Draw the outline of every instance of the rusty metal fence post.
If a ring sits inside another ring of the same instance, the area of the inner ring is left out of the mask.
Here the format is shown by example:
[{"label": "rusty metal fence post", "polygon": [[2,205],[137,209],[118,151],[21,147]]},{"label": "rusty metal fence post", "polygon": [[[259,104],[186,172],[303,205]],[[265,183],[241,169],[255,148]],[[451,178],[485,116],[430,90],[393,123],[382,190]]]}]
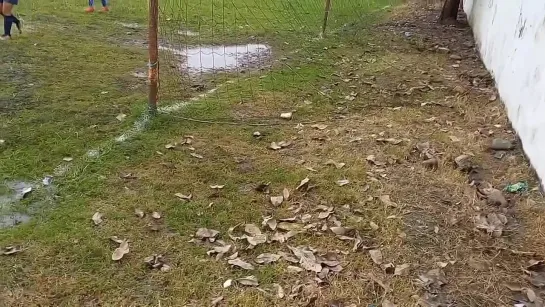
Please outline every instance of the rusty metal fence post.
[{"label": "rusty metal fence post", "polygon": [[323,23],[322,27],[321,36],[322,38],[325,37],[325,34],[327,26],[329,14],[331,7],[331,0],[325,0],[325,6]]},{"label": "rusty metal fence post", "polygon": [[156,114],[157,110],[159,80],[159,70],[158,47],[158,28],[159,0],[149,0],[149,16],[148,39],[148,43],[149,61],[148,65],[149,73],[149,87],[148,106],[150,114]]}]

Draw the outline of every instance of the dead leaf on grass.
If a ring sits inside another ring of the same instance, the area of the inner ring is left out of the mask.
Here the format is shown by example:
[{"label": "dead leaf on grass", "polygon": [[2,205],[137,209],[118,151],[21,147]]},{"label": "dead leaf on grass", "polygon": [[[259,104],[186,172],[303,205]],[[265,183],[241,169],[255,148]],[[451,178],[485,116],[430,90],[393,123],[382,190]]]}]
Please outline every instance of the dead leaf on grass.
[{"label": "dead leaf on grass", "polygon": [[245,232],[253,236],[262,234],[261,230],[254,224],[246,224],[245,227]]},{"label": "dead leaf on grass", "polygon": [[144,261],[151,269],[158,269],[164,272],[170,271],[170,266],[166,263],[164,257],[161,255],[155,254],[153,255],[145,258]]},{"label": "dead leaf on grass", "polygon": [[292,112],[285,112],[280,114],[280,118],[285,119],[291,119],[292,117]]},{"label": "dead leaf on grass", "polygon": [[231,279],[227,279],[223,284],[223,288],[227,288],[231,286],[233,282],[233,280]]},{"label": "dead leaf on grass", "polygon": [[253,265],[244,261],[239,258],[235,258],[235,259],[228,260],[228,264],[241,268],[247,270],[253,270],[255,269]]},{"label": "dead leaf on grass", "polygon": [[508,202],[503,195],[502,191],[499,190],[491,187],[487,188],[484,188],[479,191],[486,197],[488,205],[505,206],[509,203]]},{"label": "dead leaf on grass", "polygon": [[334,165],[337,169],[341,169],[342,168],[346,165],[345,163],[337,162],[331,159],[330,159],[325,162],[325,165]]},{"label": "dead leaf on grass", "polygon": [[386,299],[382,302],[382,307],[396,307],[397,305]]},{"label": "dead leaf on grass", "polygon": [[387,207],[392,207],[397,208],[398,206],[397,204],[392,201],[391,200],[389,195],[381,195],[379,198],[383,204]]},{"label": "dead leaf on grass", "polygon": [[304,269],[296,266],[291,266],[291,265],[287,267],[287,271],[291,273],[299,273],[304,271]]},{"label": "dead leaf on grass", "polygon": [[264,253],[257,256],[255,262],[259,264],[269,264],[278,261],[281,257],[281,256],[276,254],[270,253]]},{"label": "dead leaf on grass", "polygon": [[334,227],[330,227],[330,230],[335,234],[339,236],[343,236],[353,230],[353,228],[338,226],[339,227],[335,226]]},{"label": "dead leaf on grass", "polygon": [[317,262],[316,256],[315,256],[313,251],[309,248],[304,246],[295,247],[289,246],[288,247],[292,252],[299,260],[300,266],[309,271],[312,271],[317,273],[321,272],[322,268],[321,264]]},{"label": "dead leaf on grass", "polygon": [[214,242],[216,238],[219,233],[218,231],[211,229],[203,228],[199,228],[196,233],[195,236],[197,238],[203,240],[207,240],[211,242]]},{"label": "dead leaf on grass", "polygon": [[401,143],[402,141],[401,139],[389,138],[377,138],[376,141],[379,142],[391,144],[393,145],[397,145]]},{"label": "dead leaf on grass", "polygon": [[258,280],[255,276],[251,275],[252,276],[248,276],[241,278],[237,279],[237,282],[245,286],[259,286],[259,284]]},{"label": "dead leaf on grass", "polygon": [[118,261],[122,259],[130,250],[129,249],[129,245],[127,241],[125,240],[123,240],[120,244],[120,246],[114,250],[114,251],[111,258],[114,261]]},{"label": "dead leaf on grass", "polygon": [[214,298],[211,303],[211,306],[214,307],[218,306],[219,303],[224,299],[223,296],[219,296],[221,297]]},{"label": "dead leaf on grass", "polygon": [[103,221],[102,219],[103,215],[101,213],[97,212],[96,211],[92,217],[92,220],[95,226],[96,226],[100,225]]},{"label": "dead leaf on grass", "polygon": [[17,254],[23,251],[23,249],[17,246],[8,246],[1,249],[0,250],[0,255],[3,255],[8,256]]},{"label": "dead leaf on grass", "polygon": [[144,210],[143,212],[141,209],[135,208],[134,212],[137,217],[142,218],[145,216]]},{"label": "dead leaf on grass", "polygon": [[351,182],[350,181],[346,179],[344,179],[336,181],[336,183],[337,185],[342,187],[343,186],[347,185]]},{"label": "dead leaf on grass", "polygon": [[257,246],[257,245],[266,243],[267,241],[267,235],[263,234],[257,234],[259,235],[251,236],[247,236],[245,237],[248,243],[253,246]]},{"label": "dead leaf on grass", "polygon": [[406,263],[406,264],[399,265],[395,267],[394,276],[404,276],[408,275],[409,270],[410,268],[410,264]]},{"label": "dead leaf on grass", "polygon": [[277,226],[277,220],[271,217],[264,217],[264,219],[262,223],[262,226],[268,226],[272,231],[276,230]]},{"label": "dead leaf on grass", "polygon": [[474,221],[477,229],[485,230],[488,234],[492,234],[495,237],[499,237],[502,235],[504,226],[508,223],[507,219],[505,215],[498,213],[490,213],[485,216],[482,213],[474,217]]},{"label": "dead leaf on grass", "polygon": [[377,249],[373,249],[368,251],[374,263],[381,265],[380,264],[382,263],[383,259],[383,257],[381,251]]},{"label": "dead leaf on grass", "polygon": [[224,185],[210,185],[210,188],[215,190],[219,190],[224,188],[226,186]]},{"label": "dead leaf on grass", "polygon": [[196,158],[198,159],[202,159],[205,158],[201,155],[196,153],[190,153],[191,156]]},{"label": "dead leaf on grass", "polygon": [[288,222],[280,222],[279,224],[278,222],[277,228],[286,231],[300,231],[303,227],[301,224]]},{"label": "dead leaf on grass", "polygon": [[439,288],[448,283],[447,282],[445,275],[441,269],[433,269],[424,274],[419,276],[419,278],[422,284],[422,286],[426,288],[431,287]]},{"label": "dead leaf on grass", "polygon": [[284,199],[284,197],[282,196],[271,196],[270,199],[271,204],[274,206],[279,206],[283,203]]},{"label": "dead leaf on grass", "polygon": [[285,188],[283,190],[283,200],[288,201],[290,197],[290,193],[289,189]]},{"label": "dead leaf on grass", "polygon": [[310,180],[307,176],[306,178],[303,179],[297,187],[296,190],[302,191],[306,191],[308,188]]},{"label": "dead leaf on grass", "polygon": [[283,299],[285,297],[285,293],[284,290],[281,285],[277,284],[278,283],[273,283],[272,285],[276,292],[276,296],[281,299]]},{"label": "dead leaf on grass", "polygon": [[368,275],[369,279],[375,283],[376,283],[382,287],[386,293],[390,291],[390,290],[389,286],[384,283],[381,279],[377,277],[372,273],[368,273]]},{"label": "dead leaf on grass", "polygon": [[395,270],[395,265],[391,263],[387,263],[389,264],[384,264],[382,267],[386,274],[394,274]]},{"label": "dead leaf on grass", "polygon": [[182,200],[186,201],[190,201],[192,198],[192,194],[186,195],[181,193],[177,193],[174,195]]},{"label": "dead leaf on grass", "polygon": [[366,157],[366,161],[368,161],[370,163],[375,165],[376,166],[384,166],[385,164],[384,162],[380,162],[376,161],[376,159],[375,155],[369,155]]},{"label": "dead leaf on grass", "polygon": [[377,224],[372,221],[370,221],[369,224],[371,228],[371,229],[375,231],[379,229],[379,226]]},{"label": "dead leaf on grass", "polygon": [[321,124],[314,124],[310,127],[320,130],[325,130],[328,126],[329,125]]}]

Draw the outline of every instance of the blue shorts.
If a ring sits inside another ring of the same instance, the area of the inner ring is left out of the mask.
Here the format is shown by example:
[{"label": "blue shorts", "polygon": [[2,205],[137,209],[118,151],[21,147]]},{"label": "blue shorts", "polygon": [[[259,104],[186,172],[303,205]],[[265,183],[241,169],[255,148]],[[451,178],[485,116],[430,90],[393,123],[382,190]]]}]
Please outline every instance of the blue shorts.
[{"label": "blue shorts", "polygon": [[4,2],[9,3],[14,5],[18,5],[18,0],[0,0],[0,4]]}]

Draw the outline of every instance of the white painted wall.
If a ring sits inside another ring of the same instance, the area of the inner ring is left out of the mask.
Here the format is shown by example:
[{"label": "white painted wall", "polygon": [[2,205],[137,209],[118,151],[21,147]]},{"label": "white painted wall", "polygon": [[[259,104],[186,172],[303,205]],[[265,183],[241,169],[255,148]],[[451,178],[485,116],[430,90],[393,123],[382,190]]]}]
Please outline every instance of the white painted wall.
[{"label": "white painted wall", "polygon": [[505,104],[510,121],[520,137],[525,151],[545,187],[545,0],[464,0],[464,8],[474,33],[476,42],[484,63],[495,79],[501,98]]}]

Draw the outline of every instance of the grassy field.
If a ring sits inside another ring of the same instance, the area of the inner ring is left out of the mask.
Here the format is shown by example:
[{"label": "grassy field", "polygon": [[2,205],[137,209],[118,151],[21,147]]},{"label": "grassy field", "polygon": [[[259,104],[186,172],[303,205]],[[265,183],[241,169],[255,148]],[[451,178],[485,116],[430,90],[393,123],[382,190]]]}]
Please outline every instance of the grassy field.
[{"label": "grassy field", "polygon": [[[542,252],[543,198],[534,189],[521,195],[507,195],[516,208],[504,208],[509,219],[504,236],[496,239],[474,229],[474,212],[486,213],[496,210],[477,198],[465,175],[451,166],[451,159],[465,152],[486,168],[486,177],[495,187],[522,180],[536,184],[519,148],[498,161],[486,149],[492,137],[478,132],[494,130],[494,136],[514,139],[499,101],[490,102],[491,84],[476,90],[456,69],[448,55],[433,51],[428,32],[416,33],[414,40],[394,33],[406,33],[407,29],[393,30],[372,24],[386,16],[376,11],[391,3],[341,2],[338,8],[334,5],[331,30],[350,23],[346,31],[315,42],[310,36],[291,30],[320,24],[321,2],[299,1],[222,1],[188,3],[183,14],[177,14],[175,2],[163,2],[161,16],[179,22],[202,35],[187,42],[248,42],[248,35],[271,44],[286,63],[273,65],[266,78],[259,74],[236,78],[239,81],[175,113],[161,114],[146,129],[122,144],[112,141],[130,130],[146,108],[146,82],[132,74],[146,69],[145,29],[124,27],[121,23],[145,24],[146,1],[115,1],[110,14],[82,14],[85,3],[57,1],[24,3],[18,8],[27,22],[26,34],[2,44],[3,61],[0,70],[0,181],[36,182],[34,191],[14,206],[0,206],[0,215],[19,210],[33,216],[30,222],[0,230],[0,247],[19,246],[24,250],[14,255],[0,255],[0,306],[387,306],[387,300],[402,306],[412,306],[431,292],[439,292],[442,302],[457,302],[460,306],[497,306],[510,304],[512,293],[501,285],[503,282],[525,283],[519,269],[528,260],[509,251]],[[339,272],[294,272],[287,259],[266,265],[259,264],[254,259],[262,253],[290,252],[289,246],[311,246],[323,257],[336,257],[343,269]],[[244,224],[256,224],[271,239],[275,232],[261,225],[264,216],[273,216],[283,227],[306,227],[286,242],[267,242],[250,248],[244,239],[234,241],[229,235],[243,236]],[[254,266],[252,271],[230,266],[225,258],[217,260],[205,252],[219,246],[192,237],[200,227],[219,230],[219,239],[236,247],[240,258]],[[175,98],[201,94],[202,90],[177,89],[176,69],[165,67],[168,85],[162,87],[162,103],[176,103]],[[440,264],[445,273],[448,285],[431,291],[414,280]],[[428,141],[440,158],[435,171],[422,164],[415,143]],[[253,274],[259,280],[260,287],[235,285],[224,288],[223,283]],[[143,261],[154,253],[163,255],[169,271],[151,268]],[[130,251],[118,262],[111,255],[119,245],[111,237],[128,240]],[[465,70],[483,70],[472,51],[460,65]],[[273,206],[269,197],[291,192],[282,204]],[[392,276],[388,264],[401,268],[406,263],[409,271]],[[292,144],[280,150],[270,150],[271,142],[286,141]],[[166,40],[180,24],[167,25],[161,30]],[[207,90],[226,80],[222,75],[204,85]],[[304,178],[309,178],[313,189],[295,189]],[[54,175],[52,187],[40,186],[45,175]],[[281,112],[294,112],[290,121],[278,119]],[[224,18],[220,28],[211,27],[212,19]],[[269,182],[270,194],[255,189]],[[96,224],[91,219],[96,212],[103,216]],[[382,262],[369,249],[382,251]],[[455,39],[468,40],[467,31]],[[185,201],[175,194],[192,195]],[[345,238],[332,231],[346,231]]]}]

